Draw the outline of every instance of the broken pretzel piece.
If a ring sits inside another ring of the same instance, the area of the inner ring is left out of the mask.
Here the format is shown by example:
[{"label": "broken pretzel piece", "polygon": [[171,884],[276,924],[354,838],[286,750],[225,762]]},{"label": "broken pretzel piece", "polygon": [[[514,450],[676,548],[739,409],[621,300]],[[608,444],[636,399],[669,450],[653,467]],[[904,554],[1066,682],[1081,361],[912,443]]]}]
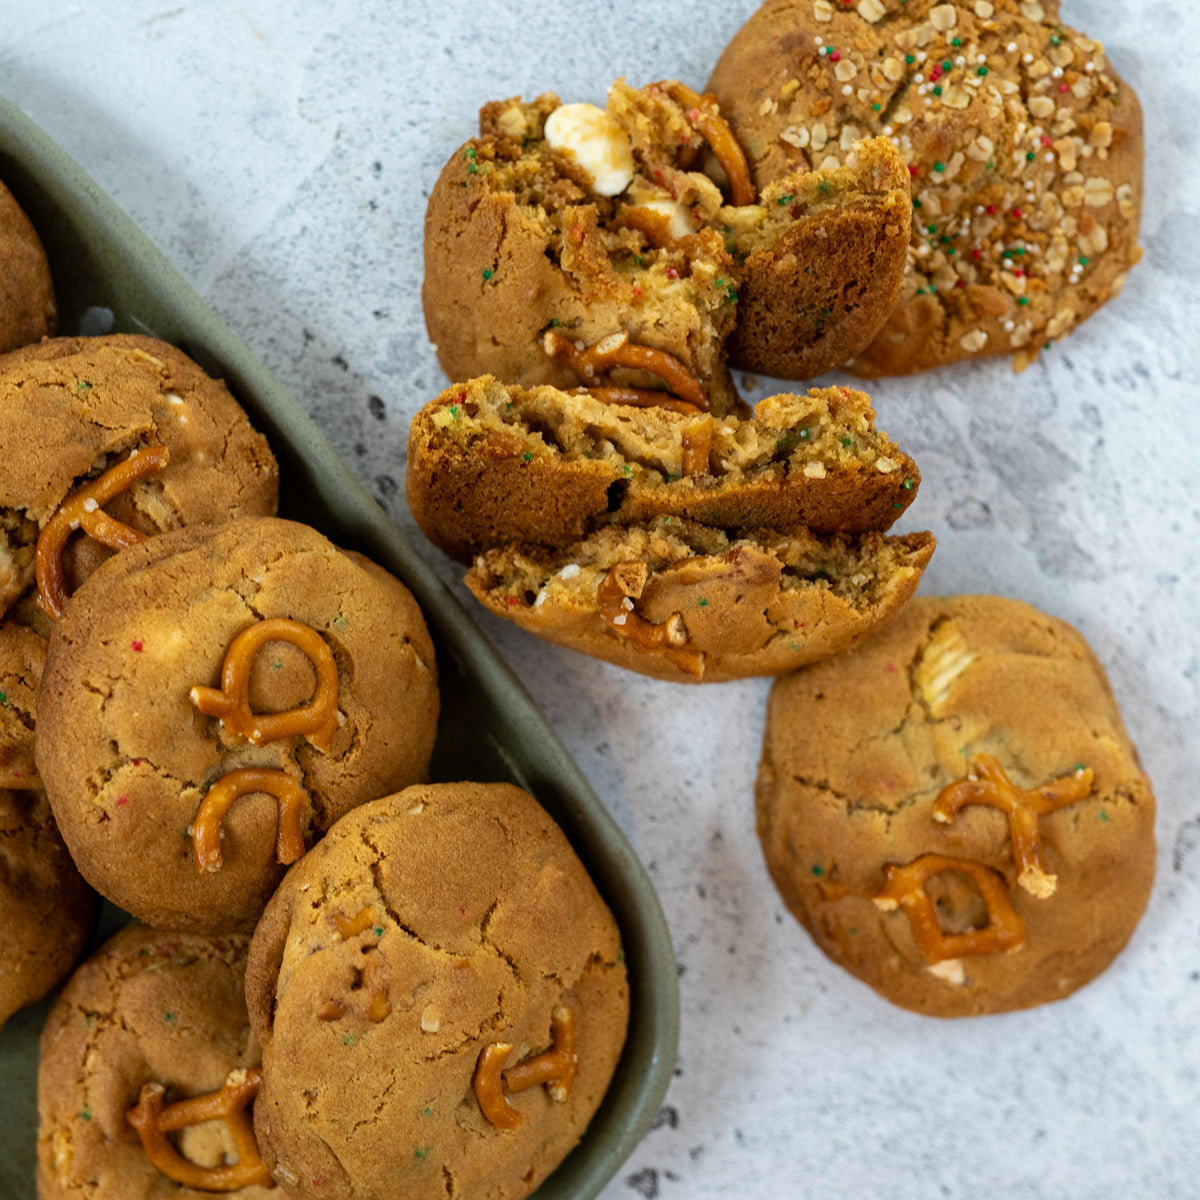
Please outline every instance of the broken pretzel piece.
[{"label": "broken pretzel piece", "polygon": [[[259,1091],[262,1075],[261,1067],[246,1071],[234,1071],[219,1091],[164,1105],[166,1089],[162,1083],[150,1082],[142,1087],[138,1105],[127,1112],[127,1120],[136,1132],[148,1157],[156,1168],[170,1179],[187,1187],[210,1191],[229,1192],[255,1185],[271,1188],[275,1183],[260,1154],[248,1109]],[[212,1121],[222,1121],[231,1132],[238,1162],[217,1167],[203,1167],[181,1155],[168,1138],[168,1133]]]},{"label": "broken pretzel piece", "polygon": [[505,1098],[505,1092],[514,1093],[545,1083],[552,1100],[562,1103],[567,1099],[578,1066],[575,1049],[575,1021],[573,1011],[563,1006],[556,1006],[551,1015],[552,1047],[503,1071],[503,1063],[514,1047],[508,1043],[492,1043],[481,1050],[473,1077],[473,1089],[484,1116],[498,1128],[513,1130],[521,1125],[523,1117]]},{"label": "broken pretzel piece", "polygon": [[138,480],[162,470],[169,462],[169,450],[164,446],[152,446],[137,450],[65,499],[41,531],[37,540],[35,570],[41,606],[54,620],[61,619],[68,596],[62,554],[71,535],[77,528],[109,548],[122,549],[145,540],[146,535],[110,517],[103,512],[103,506]]},{"label": "broken pretzel piece", "polygon": [[651,623],[637,613],[634,602],[642,595],[648,576],[648,564],[638,561],[616,563],[608,570],[598,585],[596,595],[597,611],[617,636],[625,639],[644,652],[661,655],[689,674],[699,679],[703,673],[703,653],[685,649],[689,636],[681,614],[673,613],[661,626]]},{"label": "broken pretzel piece", "polygon": [[[904,865],[884,864],[885,886],[871,899],[884,912],[901,908],[908,918],[916,944],[930,965],[949,959],[984,955],[1021,948],[1024,940],[1024,924],[1012,905],[1004,878],[983,863],[929,852]],[[949,934],[942,932],[933,902],[925,889],[927,882],[935,876],[948,871],[958,872],[972,877],[987,908],[988,924],[980,928]]]},{"label": "broken pretzel piece", "polygon": [[308,798],[304,790],[284,771],[271,768],[246,767],[229,772],[214,783],[205,796],[193,822],[192,829],[197,865],[200,873],[218,871],[222,865],[221,836],[221,822],[236,799],[250,793],[266,793],[278,800],[279,810],[276,855],[278,863],[287,864],[300,858],[306,852],[302,824],[302,814]]},{"label": "broken pretzel piece", "polygon": [[754,205],[757,196],[745,155],[727,122],[720,115],[715,96],[708,94],[702,96],[680,81],[663,81],[657,85],[686,110],[687,119],[708,143],[728,179],[730,191],[730,202],[735,206]]},{"label": "broken pretzel piece", "polygon": [[[219,718],[225,730],[244,737],[257,745],[300,734],[322,753],[330,753],[333,736],[338,727],[338,669],[330,647],[315,629],[288,618],[271,618],[247,627],[229,644],[223,664],[220,689],[198,686],[191,688],[191,700],[202,713]],[[307,705],[275,714],[256,714],[250,711],[248,698],[251,667],[256,654],[268,641],[290,642],[308,656],[316,674],[317,682],[313,696]]]},{"label": "broken pretzel piece", "polygon": [[1079,767],[1072,774],[1028,790],[1022,789],[1012,783],[998,760],[985,752],[970,756],[967,777],[942,789],[934,802],[932,815],[935,820],[949,824],[965,805],[984,805],[998,809],[1007,816],[1013,859],[1018,872],[1017,882],[1025,891],[1039,898],[1048,898],[1057,888],[1057,876],[1046,873],[1042,865],[1038,817],[1086,798],[1091,793],[1094,775],[1090,768]]}]

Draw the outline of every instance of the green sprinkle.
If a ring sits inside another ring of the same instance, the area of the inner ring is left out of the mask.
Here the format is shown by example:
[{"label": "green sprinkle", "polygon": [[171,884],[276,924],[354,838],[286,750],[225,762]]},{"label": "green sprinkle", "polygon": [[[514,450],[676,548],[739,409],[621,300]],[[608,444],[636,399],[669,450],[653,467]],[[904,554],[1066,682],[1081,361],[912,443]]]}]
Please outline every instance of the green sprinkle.
[{"label": "green sprinkle", "polygon": [[421,1116],[427,1118],[432,1116],[434,1112],[433,1106],[428,1106],[423,1109]]},{"label": "green sprinkle", "polygon": [[819,877],[824,874],[824,868],[820,865],[812,865],[811,871],[814,876]]},{"label": "green sprinkle", "polygon": [[944,172],[944,164],[941,162],[936,162],[934,165],[933,170],[938,173]]},{"label": "green sprinkle", "polygon": [[936,96],[940,96],[942,93],[942,87],[939,85],[935,85],[932,89],[933,94]]},{"label": "green sprinkle", "polygon": [[5,705],[7,702],[7,695],[4,691],[0,691],[0,705]]},{"label": "green sprinkle", "polygon": [[83,1109],[79,1114],[80,1118],[85,1121],[90,1121],[92,1118],[92,1112],[88,1109]]},{"label": "green sprinkle", "polygon": [[[631,475],[631,467],[627,464],[622,464],[622,470],[623,474],[627,475]],[[533,457],[530,454],[529,457]]]},{"label": "green sprinkle", "polygon": [[953,66],[953,64],[951,60],[948,59],[943,61],[942,65],[943,71],[947,72],[951,70]]},{"label": "green sprinkle", "polygon": [[980,66],[977,70],[977,75],[981,77],[986,76],[989,72],[988,66]]},{"label": "green sprinkle", "polygon": [[994,159],[988,161],[985,165],[985,170],[991,170],[995,169],[996,163]]},{"label": "green sprinkle", "polygon": [[1029,299],[1026,297],[1020,297],[1017,303],[1021,306],[1027,306],[1029,303]]},{"label": "green sprinkle", "polygon": [[526,451],[523,457],[523,461],[527,462],[531,460],[534,454],[530,451]]},{"label": "green sprinkle", "polygon": [[914,486],[913,480],[910,478],[906,478],[903,483],[904,490],[912,490]]},{"label": "green sprinkle", "polygon": [[893,504],[893,510],[900,510],[904,507],[901,503],[897,502]]},{"label": "green sprinkle", "polygon": [[560,324],[560,320],[557,318],[552,318],[549,324],[549,328],[557,328]]},{"label": "green sprinkle", "polygon": [[168,1023],[174,1023],[176,1019],[176,1014],[173,1012],[166,1012],[164,1015],[164,1020]]},{"label": "green sprinkle", "polygon": [[1110,818],[1105,810],[1100,810],[1098,814],[1098,819],[1103,822],[1108,822]]},{"label": "green sprinkle", "polygon": [[482,276],[485,281],[490,280],[493,276],[494,272],[491,268],[487,268],[482,271]]},{"label": "green sprinkle", "polygon": [[937,232],[937,227],[935,224],[931,224],[926,227],[928,233],[932,234]]},{"label": "green sprinkle", "polygon": [[853,445],[853,438],[849,436],[843,436],[841,443],[843,447],[849,447]]},{"label": "green sprinkle", "polygon": [[905,60],[907,65],[913,65],[915,62],[915,56],[911,54],[907,55]]},{"label": "green sprinkle", "polygon": [[454,420],[458,420],[460,415],[460,407],[458,404],[450,406],[449,412]]},{"label": "green sprinkle", "polygon": [[372,928],[377,938],[381,938],[384,933],[384,929],[381,925],[377,925]]},{"label": "green sprinkle", "polygon": [[1017,247],[1012,249],[1011,253],[1017,256],[1022,256],[1026,253],[1025,248],[1021,247]]},{"label": "green sprinkle", "polygon": [[76,386],[78,391],[86,391],[91,390],[93,386],[92,383],[86,380],[78,380]]},{"label": "green sprinkle", "polygon": [[355,1036],[351,1033],[347,1033],[343,1039],[343,1046],[349,1046],[355,1043]]},{"label": "green sprinkle", "polygon": [[1050,40],[1051,44],[1055,46],[1059,45],[1061,40],[1058,35],[1052,35]]},{"label": "green sprinkle", "polygon": [[428,1151],[424,1146],[414,1151],[414,1157],[419,1160],[423,1160],[426,1158]]},{"label": "green sprinkle", "polygon": [[705,598],[701,598],[698,602],[698,607],[707,607],[709,601]]},{"label": "green sprinkle", "polygon": [[1026,155],[1026,161],[1033,161],[1036,157],[1036,153],[1033,151],[1029,151]]},{"label": "green sprinkle", "polygon": [[635,267],[642,268],[645,266],[645,259],[641,256],[637,256],[635,255],[632,260]]},{"label": "green sprinkle", "polygon": [[780,206],[785,206],[793,202],[794,198],[793,192],[777,198],[776,204]]},{"label": "green sprinkle", "polygon": [[1074,772],[1081,772],[1086,769],[1086,765],[1082,762],[1077,762],[1074,767]]},{"label": "green sprinkle", "polygon": [[341,630],[347,629],[348,623],[344,616],[339,615],[334,622],[335,627]]},{"label": "green sprinkle", "polygon": [[962,44],[962,38],[957,37],[952,40],[952,47],[960,47]]},{"label": "green sprinkle", "polygon": [[468,167],[468,174],[477,174],[478,168],[476,164],[472,162]]},{"label": "green sprinkle", "polygon": [[1088,265],[1089,261],[1088,257],[1081,257],[1079,260],[1080,265],[1084,266]]},{"label": "green sprinkle", "polygon": [[830,189],[830,185],[825,181],[820,181],[818,185],[818,191],[823,194],[828,193]]},{"label": "green sprinkle", "polygon": [[855,926],[856,927],[849,927],[846,932],[851,935],[857,935],[860,931],[859,927]]},{"label": "green sprinkle", "polygon": [[878,102],[873,105],[873,111],[881,111],[881,106]]},{"label": "green sprinkle", "polygon": [[623,963],[625,958],[623,950],[619,950],[617,954],[616,959],[617,963]]},{"label": "green sprinkle", "polygon": [[272,670],[278,671],[282,669],[282,659],[277,658],[272,661]]},{"label": "green sprinkle", "polygon": [[85,1021],[88,1027],[92,1026],[99,1015],[98,1011],[94,1010],[85,1010]]},{"label": "green sprinkle", "polygon": [[472,159],[472,160],[476,158],[476,151],[474,147],[468,147],[465,151],[465,155],[468,159]]},{"label": "green sprinkle", "polygon": [[912,203],[914,208],[918,208],[922,207],[922,203],[920,199],[914,198]]}]

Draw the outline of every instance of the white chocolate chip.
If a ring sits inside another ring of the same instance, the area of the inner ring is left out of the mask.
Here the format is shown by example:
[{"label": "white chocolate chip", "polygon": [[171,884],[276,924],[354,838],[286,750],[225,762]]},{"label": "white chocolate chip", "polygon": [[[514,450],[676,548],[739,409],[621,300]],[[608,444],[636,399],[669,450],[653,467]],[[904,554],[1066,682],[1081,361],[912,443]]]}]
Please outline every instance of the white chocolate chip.
[{"label": "white chocolate chip", "polygon": [[982,19],[988,19],[994,14],[994,7],[990,0],[976,0],[974,7],[975,15]]},{"label": "white chocolate chip", "polygon": [[823,464],[819,462],[812,462],[805,465],[803,469],[804,476],[810,478],[826,478],[826,470]]},{"label": "white chocolate chip", "polygon": [[1035,96],[1030,98],[1028,105],[1029,110],[1032,115],[1040,120],[1048,119],[1054,114],[1056,107],[1055,102],[1048,96]]},{"label": "white chocolate chip", "polygon": [[875,466],[877,470],[881,473],[887,474],[899,469],[899,464],[894,460],[886,456],[881,455],[876,459]]},{"label": "white chocolate chip", "polygon": [[880,0],[858,0],[857,11],[861,17],[871,23],[876,23],[886,15],[886,10]]},{"label": "white chocolate chip", "polygon": [[1045,17],[1045,13],[1042,5],[1035,0],[1024,0],[1020,5],[1021,12],[1032,21],[1039,22],[1043,21]]},{"label": "white chocolate chip", "polygon": [[957,10],[953,4],[941,4],[932,8],[929,13],[929,18],[935,29],[941,32],[945,32],[957,26]]},{"label": "white chocolate chip", "polygon": [[975,353],[981,351],[987,343],[988,336],[985,330],[975,329],[960,337],[960,346],[969,353]]},{"label": "white chocolate chip", "polygon": [[580,573],[580,566],[576,563],[570,563],[563,567],[559,573],[562,580],[569,580],[577,577]]},{"label": "white chocolate chip", "polygon": [[834,12],[832,4],[827,0],[814,0],[813,13],[815,20],[823,23],[832,21]]},{"label": "white chocolate chip", "polygon": [[591,190],[599,196],[615,196],[627,188],[634,176],[634,162],[629,139],[614,118],[597,106],[587,103],[561,105],[550,114],[545,123],[544,132],[547,143],[553,148],[573,158],[589,178]]},{"label": "white chocolate chip", "polygon": [[839,81],[844,82],[854,78],[858,74],[858,69],[854,62],[847,58],[842,58],[835,66],[834,74]]}]

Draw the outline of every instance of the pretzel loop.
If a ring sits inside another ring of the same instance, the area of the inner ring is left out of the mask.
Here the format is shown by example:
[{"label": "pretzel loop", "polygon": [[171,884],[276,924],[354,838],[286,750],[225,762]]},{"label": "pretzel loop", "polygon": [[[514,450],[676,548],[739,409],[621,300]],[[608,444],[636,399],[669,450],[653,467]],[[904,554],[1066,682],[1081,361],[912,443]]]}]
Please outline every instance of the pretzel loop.
[{"label": "pretzel loop", "polygon": [[731,203],[736,207],[754,204],[757,197],[745,155],[727,123],[718,111],[715,97],[709,94],[702,96],[680,81],[663,81],[657,85],[686,110],[688,119],[709,145],[725,173],[729,182]]},{"label": "pretzel loop", "polygon": [[1091,793],[1094,775],[1091,768],[1078,768],[1074,773],[1030,790],[1022,789],[1013,784],[997,759],[985,752],[970,756],[967,777],[942,789],[935,800],[932,811],[934,819],[947,823],[953,820],[962,807],[973,804],[996,808],[1007,816],[1014,863],[1018,872],[1017,882],[1027,893],[1044,899],[1053,894],[1057,886],[1057,876],[1045,873],[1042,863],[1038,817],[1086,798]]},{"label": "pretzel loop", "polygon": [[508,1103],[504,1093],[514,1093],[545,1083],[549,1094],[557,1103],[566,1102],[577,1070],[574,1012],[562,1006],[556,1006],[551,1015],[552,1048],[503,1071],[503,1063],[514,1047],[508,1043],[492,1043],[481,1050],[473,1077],[473,1088],[482,1112],[493,1125],[503,1129],[516,1129],[523,1121],[522,1114]]},{"label": "pretzel loop", "polygon": [[122,549],[144,540],[146,535],[110,517],[101,510],[103,506],[139,479],[160,471],[168,464],[170,453],[166,446],[150,446],[136,451],[66,498],[40,532],[35,553],[35,574],[42,608],[55,620],[60,620],[68,598],[65,569],[62,560],[63,551],[72,533],[78,529],[110,548]]},{"label": "pretzel loop", "polygon": [[689,636],[681,614],[675,612],[662,624],[656,625],[642,617],[636,610],[634,602],[641,597],[648,575],[648,567],[644,562],[630,561],[616,564],[609,569],[597,587],[596,599],[597,611],[617,637],[626,640],[643,652],[662,655],[688,674],[700,679],[703,673],[703,654],[686,648]]},{"label": "pretzel loop", "polygon": [[[192,687],[191,700],[202,713],[219,718],[226,731],[245,737],[256,745],[300,734],[321,752],[328,754],[338,725],[338,669],[331,650],[315,629],[288,618],[271,618],[247,627],[229,645],[222,668],[222,686],[218,689],[202,686]],[[276,714],[256,714],[250,711],[248,694],[251,668],[256,653],[269,641],[283,641],[295,645],[310,659],[317,677],[316,689],[308,704]]]},{"label": "pretzel loop", "polygon": [[[168,1178],[187,1187],[209,1191],[228,1192],[255,1185],[266,1187],[274,1186],[274,1182],[259,1152],[248,1107],[253,1103],[261,1084],[261,1067],[246,1071],[235,1071],[219,1091],[164,1105],[165,1087],[159,1082],[149,1082],[142,1087],[138,1105],[126,1112],[127,1120],[136,1132],[151,1163]],[[237,1154],[237,1162],[218,1167],[202,1167],[181,1155],[167,1137],[167,1133],[214,1120],[222,1121],[230,1131]]]},{"label": "pretzel loop", "polygon": [[[982,863],[928,852],[905,865],[887,864],[883,867],[885,885],[872,899],[882,911],[903,910],[908,919],[918,948],[931,965],[952,958],[979,956],[1022,947],[1024,938],[1024,922],[1013,908],[1005,882],[999,874]],[[962,872],[974,880],[988,910],[988,925],[952,935],[944,933],[939,924],[934,905],[924,887],[931,878],[946,871]]]},{"label": "pretzel loop", "polygon": [[281,864],[288,864],[301,857],[305,851],[302,816],[308,797],[304,790],[284,771],[272,768],[246,767],[229,772],[214,783],[205,796],[193,822],[192,831],[198,870],[202,873],[220,870],[223,860],[220,842],[222,820],[232,805],[240,796],[257,792],[269,794],[276,799],[279,805],[276,857]]}]

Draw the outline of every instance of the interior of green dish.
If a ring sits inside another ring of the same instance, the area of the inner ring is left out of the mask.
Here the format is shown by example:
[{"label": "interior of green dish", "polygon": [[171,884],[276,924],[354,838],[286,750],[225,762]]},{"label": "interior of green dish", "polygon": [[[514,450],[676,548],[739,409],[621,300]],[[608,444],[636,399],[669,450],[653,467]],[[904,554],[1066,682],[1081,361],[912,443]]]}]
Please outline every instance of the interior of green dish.
[{"label": "interior of green dish", "polygon": [[[655,1116],[672,1074],[678,1039],[678,985],[673,950],[659,902],[640,861],[523,688],[449,593],[333,451],[306,413],[85,173],[17,109],[0,98],[0,177],[29,215],[46,246],[56,287],[62,334],[85,333],[88,310],[109,309],[115,331],[147,332],[179,346],[227,384],[268,439],[281,465],[281,515],[310,523],[340,545],[367,554],[403,580],[419,601],[436,642],[442,710],[431,773],[434,780],[511,781],[529,790],[562,827],[616,916],[623,938],[631,989],[630,1035],[610,1091],[579,1146],[537,1192],[537,1200],[584,1200],[597,1194],[632,1150]],[[37,1036],[49,1004],[45,1002],[12,1017],[0,1037],[0,1198],[21,1200],[35,1194]],[[125,919],[109,906],[96,937]]]}]

